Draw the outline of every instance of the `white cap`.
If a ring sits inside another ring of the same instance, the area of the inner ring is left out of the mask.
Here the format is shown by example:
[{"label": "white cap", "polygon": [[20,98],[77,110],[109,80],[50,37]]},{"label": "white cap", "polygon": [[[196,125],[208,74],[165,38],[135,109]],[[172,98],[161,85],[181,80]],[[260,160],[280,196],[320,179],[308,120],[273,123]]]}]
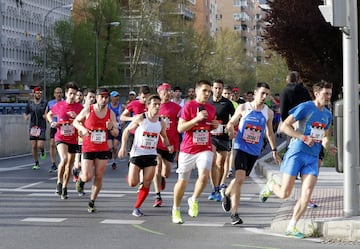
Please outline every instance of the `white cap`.
[{"label": "white cap", "polygon": [[136,97],[136,92],[135,91],[131,91],[130,90],[129,95],[135,95]]}]

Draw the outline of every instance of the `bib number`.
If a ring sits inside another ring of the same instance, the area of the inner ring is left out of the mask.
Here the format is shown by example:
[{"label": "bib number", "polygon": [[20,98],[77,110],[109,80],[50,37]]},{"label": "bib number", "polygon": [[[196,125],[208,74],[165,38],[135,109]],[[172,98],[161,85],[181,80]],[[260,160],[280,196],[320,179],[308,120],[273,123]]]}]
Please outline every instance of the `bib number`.
[{"label": "bib number", "polygon": [[75,129],[73,125],[71,124],[64,124],[60,126],[60,134],[64,136],[71,136],[75,134]]},{"label": "bib number", "polygon": [[145,132],[144,132],[142,136],[142,139],[140,147],[144,149],[155,149],[157,145],[158,139],[158,135],[157,133]]},{"label": "bib number", "polygon": [[207,145],[207,144],[209,140],[209,131],[207,130],[194,130],[193,133],[193,144],[198,145]]},{"label": "bib number", "polygon": [[90,137],[91,142],[95,143],[96,144],[100,144],[106,142],[106,132],[101,130],[95,130],[91,132],[91,139]]},{"label": "bib number", "polygon": [[35,137],[39,137],[41,133],[41,128],[36,126],[34,126],[30,128],[30,136]]},{"label": "bib number", "polygon": [[243,140],[247,143],[254,144],[258,144],[260,140],[261,135],[261,131],[262,131],[261,127],[254,126],[250,125],[247,125],[244,131],[243,136]]}]

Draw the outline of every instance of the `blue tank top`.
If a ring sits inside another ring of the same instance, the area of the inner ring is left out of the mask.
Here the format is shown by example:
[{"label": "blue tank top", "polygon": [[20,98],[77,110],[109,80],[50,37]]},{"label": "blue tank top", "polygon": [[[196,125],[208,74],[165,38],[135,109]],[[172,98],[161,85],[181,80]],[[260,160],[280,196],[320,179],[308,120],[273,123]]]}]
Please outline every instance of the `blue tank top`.
[{"label": "blue tank top", "polygon": [[246,109],[245,113],[240,120],[238,133],[235,139],[234,144],[234,149],[238,149],[247,153],[255,156],[259,156],[262,148],[264,135],[265,133],[266,125],[268,118],[268,108],[265,104],[262,110],[254,110],[251,105],[249,101],[244,104]]}]

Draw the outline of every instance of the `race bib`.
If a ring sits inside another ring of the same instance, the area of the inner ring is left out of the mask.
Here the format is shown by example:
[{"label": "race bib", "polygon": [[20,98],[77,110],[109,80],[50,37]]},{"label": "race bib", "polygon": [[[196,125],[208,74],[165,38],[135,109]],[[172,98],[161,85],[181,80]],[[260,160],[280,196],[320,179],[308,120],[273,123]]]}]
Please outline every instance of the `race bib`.
[{"label": "race bib", "polygon": [[211,130],[210,134],[211,133],[213,135],[220,136],[218,135],[223,135],[224,133],[224,126],[223,124],[219,124],[219,125],[217,129]]},{"label": "race bib", "polygon": [[162,115],[162,119],[164,120],[166,126],[166,130],[169,130],[170,128],[171,121],[169,117],[163,116]]},{"label": "race bib", "polygon": [[193,131],[193,144],[196,145],[207,145],[207,144],[209,140],[209,131],[205,129],[197,129]]},{"label": "race bib", "polygon": [[313,122],[311,125],[311,128],[310,135],[315,141],[316,142],[321,143],[325,134],[325,124],[322,124],[317,122]]},{"label": "race bib", "polygon": [[71,124],[62,124],[60,127],[60,134],[64,136],[71,136],[75,134],[75,129],[73,125]]},{"label": "race bib", "polygon": [[30,129],[30,136],[35,137],[39,137],[41,133],[41,128],[37,126],[32,126]]},{"label": "race bib", "polygon": [[106,132],[102,130],[94,130],[91,132],[91,136],[90,141],[96,144],[100,144],[106,142]]},{"label": "race bib", "polygon": [[158,135],[157,133],[145,132],[144,130],[142,137],[142,139],[140,147],[144,149],[155,149],[157,145],[158,139]]},{"label": "race bib", "polygon": [[260,140],[262,129],[261,127],[256,126],[248,124],[247,124],[243,134],[243,140],[247,143],[254,144],[258,144]]}]

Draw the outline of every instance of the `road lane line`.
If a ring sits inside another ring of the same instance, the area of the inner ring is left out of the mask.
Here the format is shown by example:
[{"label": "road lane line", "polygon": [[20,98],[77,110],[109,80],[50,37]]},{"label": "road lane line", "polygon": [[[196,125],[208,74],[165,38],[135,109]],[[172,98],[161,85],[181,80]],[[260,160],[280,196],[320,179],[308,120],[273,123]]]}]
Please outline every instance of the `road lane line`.
[{"label": "road lane line", "polygon": [[57,223],[62,222],[68,219],[66,218],[49,218],[33,217],[34,218],[29,217],[31,218],[26,218],[20,221],[31,222],[42,222]]},{"label": "road lane line", "polygon": [[17,190],[26,189],[40,184],[45,183],[41,181],[39,182],[38,182],[30,184],[17,188],[15,189]]},{"label": "road lane line", "polygon": [[196,222],[186,221],[186,222],[182,224],[182,226],[186,226],[201,227],[222,227],[226,224],[224,223],[208,223]]},{"label": "road lane line", "polygon": [[144,220],[124,220],[110,219],[106,219],[99,223],[104,224],[108,224],[125,225],[139,225],[145,222]]},{"label": "road lane line", "polygon": [[159,232],[149,229],[143,227],[139,225],[134,225],[132,226],[140,230],[150,233],[157,235],[166,235],[163,233]]}]

